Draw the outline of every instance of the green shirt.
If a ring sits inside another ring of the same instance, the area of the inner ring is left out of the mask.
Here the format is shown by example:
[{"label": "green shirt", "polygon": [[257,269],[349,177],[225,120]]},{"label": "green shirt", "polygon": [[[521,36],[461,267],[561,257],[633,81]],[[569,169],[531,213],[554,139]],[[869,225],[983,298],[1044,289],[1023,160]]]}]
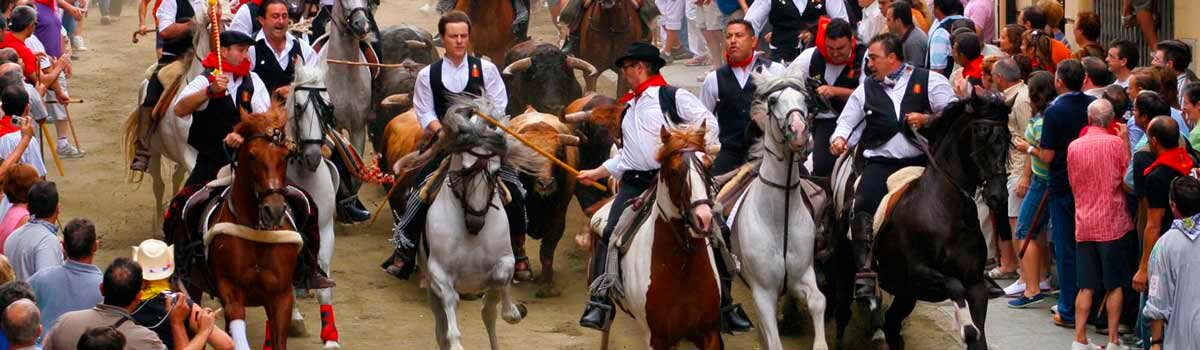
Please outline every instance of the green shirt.
[{"label": "green shirt", "polygon": [[[1025,131],[1024,136],[1027,142],[1032,145],[1038,145],[1042,136],[1043,119],[1043,115],[1039,113],[1033,117],[1027,125]],[[1038,157],[1030,155],[1032,162],[1032,174],[1038,178],[1043,180],[1048,179],[1048,163],[1043,161]]]},{"label": "green shirt", "polygon": [[1191,130],[1188,135],[1188,140],[1192,146],[1193,150],[1200,151],[1200,127],[1196,127]]}]

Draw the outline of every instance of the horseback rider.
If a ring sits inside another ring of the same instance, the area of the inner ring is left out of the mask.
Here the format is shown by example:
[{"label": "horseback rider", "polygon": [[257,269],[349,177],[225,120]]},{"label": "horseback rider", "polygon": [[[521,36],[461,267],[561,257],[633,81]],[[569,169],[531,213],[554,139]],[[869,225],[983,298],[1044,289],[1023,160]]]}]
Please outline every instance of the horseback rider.
[{"label": "horseback rider", "polygon": [[[655,158],[663,142],[658,134],[661,127],[672,127],[679,124],[707,123],[709,143],[718,143],[720,131],[716,119],[699,99],[686,90],[669,86],[659,72],[666,62],[659,54],[659,50],[648,43],[636,42],[628,47],[626,54],[615,60],[627,82],[636,88],[620,99],[619,103],[626,104],[621,123],[622,147],[617,155],[598,168],[582,171],[578,176],[579,181],[586,184],[611,176],[620,177],[620,188],[613,200],[607,224],[600,239],[595,245],[590,277],[592,281],[607,273],[616,273],[606,271],[609,242],[618,221],[631,200],[646,191],[654,182],[660,165]],[[725,266],[722,258],[716,258],[717,269],[721,279],[721,299],[722,325],[728,331],[747,332],[752,325],[738,304],[733,304],[730,292],[731,266]],[[580,320],[580,326],[603,330],[612,318],[613,303],[608,296],[609,290],[594,290]],[[713,223],[714,212],[708,203],[699,203],[694,209],[701,231],[707,231]]]},{"label": "horseback rider", "polygon": [[[530,39],[528,35],[528,27],[530,16],[530,0],[508,0],[511,1],[514,13],[514,18],[512,24],[512,33],[516,39],[515,43],[523,42]],[[459,0],[439,0],[437,4],[437,11],[444,14],[449,11],[454,10]]]},{"label": "horseback rider", "polygon": [[700,100],[709,111],[715,115],[721,128],[720,135],[721,151],[716,155],[711,168],[711,173],[718,176],[734,171],[747,162],[749,149],[753,142],[755,135],[761,135],[761,131],[751,119],[750,109],[756,88],[751,73],[764,73],[774,76],[784,74],[785,66],[762,57],[755,53],[758,41],[751,22],[737,19],[726,24],[725,38],[727,63],[706,76],[701,87]]},{"label": "horseback rider", "polygon": [[852,26],[843,19],[832,19],[822,18],[817,30],[816,45],[803,51],[789,69],[793,75],[808,77],[809,87],[813,88],[809,105],[815,117],[812,126],[815,145],[813,153],[813,176],[829,177],[836,159],[830,152],[829,142],[837,123],[837,118],[842,112],[850,95],[867,78],[863,71],[863,58],[866,54],[866,46],[857,42]]},{"label": "horseback rider", "polygon": [[903,62],[901,41],[894,33],[883,33],[872,39],[867,50],[868,68],[873,75],[853,91],[837,121],[837,127],[831,138],[830,152],[836,156],[846,152],[854,143],[861,147],[865,162],[855,195],[851,218],[852,251],[857,270],[854,297],[859,300],[874,300],[876,276],[872,268],[873,217],[883,197],[888,191],[886,181],[892,173],[909,166],[923,166],[928,160],[922,149],[914,140],[919,137],[914,130],[921,127],[956,98],[947,79],[939,74],[930,74],[929,70],[909,65]]},{"label": "horseback rider", "polygon": [[[226,30],[234,30],[243,32],[253,37],[257,37],[260,30],[266,26],[259,18],[263,16],[263,9],[265,0],[256,0],[247,2],[238,8],[231,22]],[[284,5],[286,9],[285,13],[292,21],[296,21],[300,19],[303,8],[296,6],[288,1],[279,2]],[[307,37],[301,41],[311,44]],[[289,28],[285,27],[285,31]]]},{"label": "horseback rider", "polygon": [[[420,70],[414,90],[413,107],[426,134],[425,138],[446,137],[441,135],[442,125],[439,119],[445,115],[452,105],[453,99],[477,96],[488,99],[494,110],[478,112],[494,115],[503,115],[508,102],[506,88],[497,68],[493,63],[467,54],[470,38],[471,20],[464,12],[451,10],[440,17],[438,27],[445,49],[444,57]],[[397,246],[389,265],[386,261],[384,269],[398,278],[406,279],[413,270],[417,245],[424,232],[427,206],[419,197],[419,189],[424,187],[430,176],[439,166],[444,155],[439,155],[417,174],[422,181],[409,195],[403,214],[396,223],[393,241]],[[498,175],[513,199],[505,207],[511,232],[524,232],[526,220],[524,205],[524,190],[521,185],[516,171],[508,164],[502,164]]]},{"label": "horseback rider", "polygon": [[[229,153],[225,147],[236,148],[244,141],[241,135],[234,132],[234,128],[240,121],[240,110],[248,110],[254,113],[267,112],[270,107],[269,92],[261,79],[250,69],[251,65],[247,58],[250,46],[254,43],[250,36],[239,31],[226,31],[220,34],[220,75],[214,74],[218,64],[217,52],[213,52],[201,62],[206,69],[205,73],[193,79],[181,92],[174,110],[177,116],[191,115],[193,120],[188,137],[188,144],[197,150],[196,162],[187,181],[174,202],[185,201],[201,188],[216,178],[219,170],[231,163]],[[317,244],[304,244],[302,256],[310,274],[307,285],[312,289],[333,288],[334,282],[321,273],[316,256]],[[173,203],[172,210],[183,204]]]},{"label": "horseback rider", "polygon": [[247,56],[253,71],[262,80],[267,92],[277,92],[286,97],[290,89],[290,84],[294,81],[295,71],[294,63],[299,63],[308,67],[316,66],[319,61],[316,53],[309,44],[294,37],[288,30],[290,23],[288,3],[284,0],[262,0],[259,11],[256,15],[261,31],[256,31],[255,42],[249,51]]},{"label": "horseback rider", "polygon": [[776,61],[791,62],[801,53],[801,48],[811,46],[821,16],[851,21],[846,4],[840,0],[790,0],[779,0],[777,1],[756,1],[747,9],[744,19],[754,24],[756,32],[762,33],[768,21],[772,27],[772,33],[770,34],[771,58]]},{"label": "horseback rider", "polygon": [[135,142],[135,150],[133,159],[129,168],[134,171],[147,171],[151,153],[149,149],[149,140],[154,131],[153,124],[153,111],[165,89],[158,76],[159,70],[182,57],[193,48],[192,40],[193,18],[197,12],[207,11],[207,3],[202,0],[163,0],[154,14],[157,21],[158,34],[163,42],[162,53],[158,60],[154,72],[148,80],[144,99],[137,112],[138,123],[141,129]]},{"label": "horseback rider", "polygon": [[[310,35],[310,43],[315,43],[318,39],[327,34],[326,27],[332,21],[332,17],[334,1],[343,1],[341,0],[320,0],[320,6],[318,11],[313,20],[309,29]],[[374,10],[379,4],[379,0],[368,0],[370,7],[365,13],[370,25],[371,37],[370,42],[375,52],[376,58],[381,56],[379,41],[381,39],[380,30],[374,16]]]}]

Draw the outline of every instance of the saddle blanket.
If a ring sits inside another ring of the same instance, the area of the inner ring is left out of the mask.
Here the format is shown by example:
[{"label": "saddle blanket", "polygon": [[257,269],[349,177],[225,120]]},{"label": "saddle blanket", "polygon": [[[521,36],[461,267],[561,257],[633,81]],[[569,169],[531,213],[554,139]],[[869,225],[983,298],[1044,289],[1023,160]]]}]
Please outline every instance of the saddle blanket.
[{"label": "saddle blanket", "polygon": [[214,225],[205,232],[203,239],[206,248],[215,236],[220,235],[228,235],[256,242],[278,244],[295,244],[302,247],[304,243],[302,236],[298,232],[290,230],[258,230],[246,226],[228,222],[222,222]]},{"label": "saddle blanket", "polygon": [[873,219],[873,232],[877,234],[894,206],[898,201],[906,192],[910,184],[921,176],[925,170],[925,167],[913,166],[903,168],[897,171],[888,177],[887,182],[888,193],[882,199],[877,209]]}]

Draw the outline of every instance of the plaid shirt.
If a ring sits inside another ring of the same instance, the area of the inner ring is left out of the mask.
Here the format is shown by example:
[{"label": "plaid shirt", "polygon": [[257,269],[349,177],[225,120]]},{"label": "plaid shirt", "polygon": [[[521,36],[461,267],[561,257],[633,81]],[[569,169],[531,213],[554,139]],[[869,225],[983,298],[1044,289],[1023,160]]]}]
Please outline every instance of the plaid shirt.
[{"label": "plaid shirt", "polygon": [[1081,137],[1071,143],[1068,148],[1067,161],[1068,177],[1075,199],[1076,241],[1081,242],[1105,242],[1115,240],[1133,229],[1132,222],[1125,209],[1125,195],[1122,188],[1122,178],[1130,157],[1123,140],[1101,128],[1088,126]]}]

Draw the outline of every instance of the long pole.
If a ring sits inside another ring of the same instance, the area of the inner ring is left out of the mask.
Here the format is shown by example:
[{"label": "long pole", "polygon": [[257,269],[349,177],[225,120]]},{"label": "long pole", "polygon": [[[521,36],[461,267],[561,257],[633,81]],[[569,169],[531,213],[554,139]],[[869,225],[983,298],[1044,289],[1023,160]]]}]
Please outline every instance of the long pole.
[{"label": "long pole", "polygon": [[1035,210],[1031,223],[1029,231],[1025,240],[1023,243],[1018,255],[1018,259],[1022,259],[1026,251],[1030,244],[1030,242],[1036,240],[1039,232],[1038,224],[1040,220],[1038,220],[1041,216],[1048,197],[1048,191],[1044,191],[1042,196]]},{"label": "long pole", "polygon": [[213,74],[215,76],[220,76],[222,66],[222,58],[219,50],[220,48],[220,13],[218,0],[208,0],[209,8],[210,25],[212,26],[211,34],[213,45],[210,49],[216,52],[217,65],[214,69]]},{"label": "long pole", "polygon": [[43,147],[48,147],[60,175],[65,177],[64,169],[59,156],[56,150],[56,145],[45,145],[46,141],[47,141],[45,136],[49,134],[46,126],[44,123],[40,125],[42,136],[42,140]]},{"label": "long pole", "polygon": [[[533,144],[522,136],[486,114],[476,111],[475,115],[479,116],[491,124],[498,127],[516,139],[543,156],[550,160],[563,169],[575,176],[579,176],[580,172],[568,164],[560,160],[553,155],[546,151],[541,149]],[[590,186],[602,191],[607,191],[606,187],[594,181],[590,183]]]},{"label": "long pole", "polygon": [[68,106],[64,105],[63,108],[65,112],[69,128],[71,129],[71,135],[74,141],[75,145],[78,150],[84,150],[80,143],[77,135],[75,126],[74,126]]}]

